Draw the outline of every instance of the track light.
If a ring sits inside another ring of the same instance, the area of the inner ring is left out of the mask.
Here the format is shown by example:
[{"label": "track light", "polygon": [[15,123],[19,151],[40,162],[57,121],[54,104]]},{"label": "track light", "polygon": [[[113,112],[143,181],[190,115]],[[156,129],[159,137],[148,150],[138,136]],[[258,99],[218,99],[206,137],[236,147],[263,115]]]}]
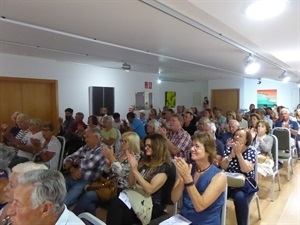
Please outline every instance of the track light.
[{"label": "track light", "polygon": [[284,71],[279,77],[279,79],[281,79],[283,83],[287,83],[291,78],[290,75],[289,77],[287,71]]},{"label": "track light", "polygon": [[122,65],[122,69],[126,72],[129,72],[131,68],[131,65],[124,62]]},{"label": "track light", "polygon": [[245,73],[247,74],[252,75],[258,72],[260,68],[260,64],[257,63],[255,58],[251,55],[250,55],[246,57],[244,61],[245,61],[246,66],[245,69]]},{"label": "track light", "polygon": [[163,83],[162,82],[162,81],[159,77],[157,80],[158,85],[159,84]]}]

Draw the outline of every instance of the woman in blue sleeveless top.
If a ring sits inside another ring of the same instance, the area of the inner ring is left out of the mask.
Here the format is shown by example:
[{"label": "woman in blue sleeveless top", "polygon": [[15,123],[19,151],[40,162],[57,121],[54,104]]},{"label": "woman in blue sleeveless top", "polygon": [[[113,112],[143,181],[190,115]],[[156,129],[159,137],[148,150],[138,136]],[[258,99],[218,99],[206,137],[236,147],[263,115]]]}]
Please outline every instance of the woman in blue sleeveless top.
[{"label": "woman in blue sleeveless top", "polygon": [[192,225],[208,225],[212,224],[217,225],[221,225],[221,213],[224,202],[224,193],[226,186],[226,177],[219,168],[215,167],[213,163],[216,153],[216,147],[214,138],[211,134],[205,133],[197,133],[192,136],[193,144],[191,150],[191,159],[195,162],[189,165],[182,158],[176,157],[175,162],[178,174],[177,180],[172,191],[172,201],[175,202],[179,200],[182,195],[183,197],[183,203],[180,214],[192,222]]}]

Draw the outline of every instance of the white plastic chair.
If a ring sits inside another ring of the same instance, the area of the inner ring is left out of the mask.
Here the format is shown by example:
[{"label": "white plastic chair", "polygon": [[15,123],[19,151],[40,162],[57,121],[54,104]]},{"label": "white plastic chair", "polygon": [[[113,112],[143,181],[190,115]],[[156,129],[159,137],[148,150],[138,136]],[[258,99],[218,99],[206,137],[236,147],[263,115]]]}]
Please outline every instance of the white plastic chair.
[{"label": "white plastic chair", "polygon": [[106,225],[106,223],[105,223],[101,220],[95,216],[87,212],[85,212],[80,214],[77,216],[81,219],[85,219],[82,221],[86,220],[92,225]]}]

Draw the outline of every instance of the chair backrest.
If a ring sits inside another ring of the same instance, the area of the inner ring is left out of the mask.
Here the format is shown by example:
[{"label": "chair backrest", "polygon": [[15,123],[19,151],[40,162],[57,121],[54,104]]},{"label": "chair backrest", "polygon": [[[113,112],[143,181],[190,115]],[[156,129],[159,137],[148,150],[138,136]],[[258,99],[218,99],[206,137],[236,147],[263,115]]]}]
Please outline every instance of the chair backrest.
[{"label": "chair backrest", "polygon": [[272,155],[274,162],[273,171],[277,171],[278,169],[278,140],[276,136],[272,134],[271,137],[272,135],[273,140],[273,144],[271,150]]},{"label": "chair backrest", "polygon": [[59,160],[57,170],[59,171],[61,170],[63,161],[65,148],[66,142],[66,141],[65,137],[61,136],[57,136],[57,138],[61,143],[61,148],[59,156]]},{"label": "chair backrest", "polygon": [[98,218],[91,214],[87,212],[85,212],[78,215],[78,216],[81,220],[85,222],[88,221],[89,224],[92,225],[106,225],[105,223]]},{"label": "chair backrest", "polygon": [[291,143],[290,138],[291,140],[291,134],[290,130],[284,127],[276,127],[272,129],[272,134],[276,136],[278,140],[278,150],[291,150]]},{"label": "chair backrest", "polygon": [[254,177],[257,184],[258,184],[258,154],[256,150],[255,152],[255,157],[254,172],[254,176],[256,177]]}]

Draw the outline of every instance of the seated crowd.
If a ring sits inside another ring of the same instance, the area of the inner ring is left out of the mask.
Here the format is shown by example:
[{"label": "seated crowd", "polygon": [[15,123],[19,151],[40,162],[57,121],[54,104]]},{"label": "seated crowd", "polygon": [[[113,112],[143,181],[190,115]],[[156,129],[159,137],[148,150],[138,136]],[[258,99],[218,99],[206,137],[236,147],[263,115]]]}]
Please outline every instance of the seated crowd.
[{"label": "seated crowd", "polygon": [[[65,109],[65,119],[58,118],[59,133],[55,132],[55,126],[50,122],[43,122],[39,119],[31,118],[20,112],[13,113],[12,118],[13,124],[1,123],[0,166],[0,213],[2,224],[47,224],[84,224],[77,216],[86,211],[96,216],[97,206],[107,209],[106,225],[149,224],[151,220],[165,215],[166,205],[182,201],[182,205],[179,213],[194,225],[221,224],[222,209],[225,202],[225,191],[234,202],[238,225],[248,225],[249,202],[254,195],[241,188],[227,187],[225,171],[229,173],[242,173],[247,178],[255,178],[255,165],[258,161],[257,170],[261,179],[273,173],[274,160],[271,151],[274,139],[269,135],[274,127],[285,127],[289,129],[293,140],[298,138],[300,110],[296,109],[294,117],[287,108],[281,107],[256,109],[252,103],[247,113],[240,110],[226,112],[224,117],[220,108],[209,109],[209,102],[206,101],[200,113],[195,106],[186,110],[184,106],[177,106],[177,112],[165,106],[158,114],[156,109],[151,109],[148,116],[144,110],[138,111],[131,104],[125,119],[120,119],[120,114],[116,112],[111,116],[107,115],[108,111],[104,106],[100,110],[100,116],[91,115],[85,124],[83,113],[79,112],[73,118],[73,109],[69,108]],[[103,177],[107,180],[114,180],[116,185],[114,195],[104,199],[98,192],[101,187],[94,184]],[[66,144],[64,150],[56,134],[65,138]],[[30,207],[23,214],[19,209],[23,203]],[[63,156],[63,169],[59,166]]]}]

